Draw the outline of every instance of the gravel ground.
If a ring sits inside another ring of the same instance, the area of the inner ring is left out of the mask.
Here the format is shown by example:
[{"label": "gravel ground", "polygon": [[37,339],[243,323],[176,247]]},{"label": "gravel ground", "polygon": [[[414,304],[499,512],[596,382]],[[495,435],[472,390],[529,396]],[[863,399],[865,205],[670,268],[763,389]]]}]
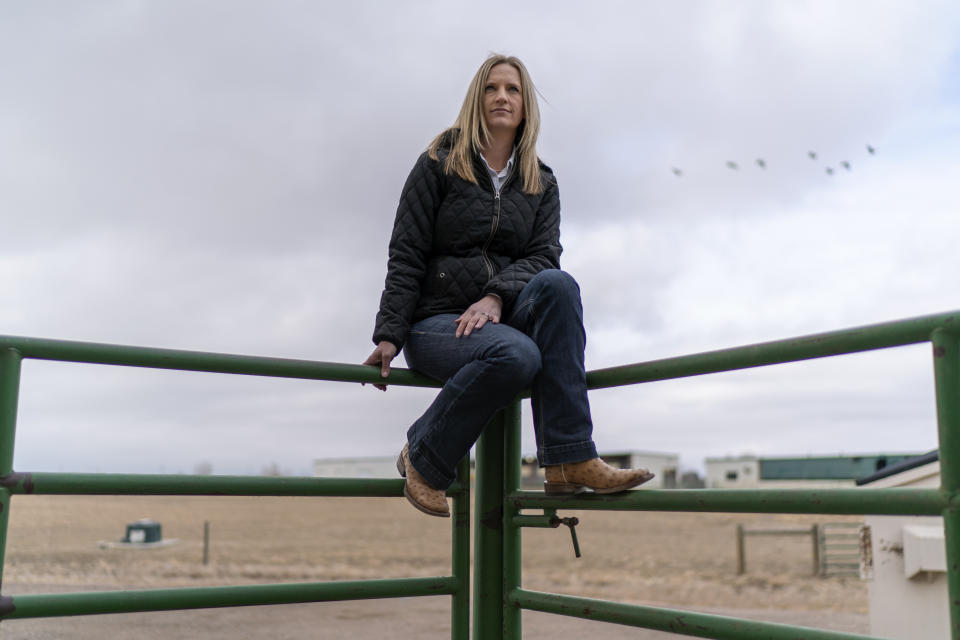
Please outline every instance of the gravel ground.
[{"label": "gravel ground", "polygon": [[[449,599],[445,597],[325,603],[133,614],[89,616],[70,618],[5,621],[0,626],[0,636],[5,640],[164,640],[174,638],[187,638],[199,640],[249,640],[266,637],[272,640],[327,639],[371,640],[450,638],[450,616]],[[593,640],[671,640],[682,636],[662,632],[533,612],[523,612],[523,636],[525,640],[555,640],[559,637],[589,638]],[[697,609],[702,611],[744,618],[857,633],[869,633],[867,614],[833,611],[787,611],[744,609]],[[50,585],[7,585],[6,593],[54,592],[63,589]]]},{"label": "gravel ground", "polygon": [[[401,499],[362,499],[14,496],[12,505],[2,595],[34,593],[449,575],[450,529],[448,521],[422,516]],[[523,532],[523,585],[529,589],[626,602],[650,604],[863,633],[867,631],[866,583],[854,578],[823,578],[811,576],[811,540],[799,536],[749,539],[746,575],[736,575],[735,526],[803,528],[835,517],[776,515],[588,512],[562,512],[581,518],[578,532],[584,558],[574,558],[567,530],[534,529]],[[269,638],[449,638],[449,598],[435,597],[13,621],[0,624],[2,640],[42,639]],[[655,640],[679,636],[525,611],[524,639],[551,638],[573,632],[593,640],[624,638]],[[97,543],[122,537],[124,525],[144,516],[162,522],[165,538],[179,540],[171,546],[148,550],[102,549]],[[201,564],[203,521],[212,525],[211,563]]]}]

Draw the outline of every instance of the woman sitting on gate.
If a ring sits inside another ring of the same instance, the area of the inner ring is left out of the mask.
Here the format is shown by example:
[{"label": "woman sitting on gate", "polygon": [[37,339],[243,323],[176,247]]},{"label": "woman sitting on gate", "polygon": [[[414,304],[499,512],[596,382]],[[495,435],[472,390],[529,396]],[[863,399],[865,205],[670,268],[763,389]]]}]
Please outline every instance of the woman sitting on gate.
[{"label": "woman sitting on gate", "polygon": [[588,488],[598,493],[615,493],[634,487],[654,477],[646,469],[615,469],[599,459],[593,440],[584,364],[585,337],[579,288],[573,277],[560,270],[560,205],[556,178],[535,153],[540,121],[534,88],[526,68],[517,58],[493,55],[484,62],[472,80],[455,125],[438,135],[416,162],[402,191],[389,247],[388,268],[373,337],[376,348],[363,364],[379,366],[383,377],[389,376],[390,363],[402,347],[409,367],[445,383],[425,413],[407,430],[407,441],[398,460],[398,470],[406,479],[404,494],[417,509],[434,516],[450,516],[445,491],[455,479],[456,465],[469,451],[492,416],[525,389],[532,388],[532,406],[539,464],[545,468],[547,494],[572,494]]}]

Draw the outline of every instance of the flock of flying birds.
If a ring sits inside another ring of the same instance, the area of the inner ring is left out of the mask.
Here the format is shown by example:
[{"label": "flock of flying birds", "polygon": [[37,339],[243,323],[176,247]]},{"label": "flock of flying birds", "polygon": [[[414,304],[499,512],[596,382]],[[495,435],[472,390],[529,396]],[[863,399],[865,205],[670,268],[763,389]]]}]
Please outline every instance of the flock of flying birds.
[{"label": "flock of flying birds", "polygon": [[[726,161],[726,168],[736,171],[740,169],[739,163],[732,161]],[[760,169],[764,170],[768,167],[766,161],[762,158],[756,158],[755,163]],[[847,171],[851,171],[851,163],[846,160],[842,160],[838,165]],[[671,167],[671,170],[676,177],[683,177],[683,170],[677,167]],[[817,152],[810,150],[807,154],[810,159],[815,162],[817,161]],[[866,151],[873,156],[876,152],[875,148],[869,144],[866,144]],[[826,166],[824,172],[828,175],[834,175],[835,169],[831,166]]]}]

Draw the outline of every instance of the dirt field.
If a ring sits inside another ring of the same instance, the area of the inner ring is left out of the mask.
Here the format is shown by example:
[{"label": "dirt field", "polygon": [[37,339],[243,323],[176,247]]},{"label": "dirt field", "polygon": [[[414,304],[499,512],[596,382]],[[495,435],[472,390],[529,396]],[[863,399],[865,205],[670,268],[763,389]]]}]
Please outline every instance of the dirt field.
[{"label": "dirt field", "polygon": [[[425,576],[449,574],[450,522],[422,516],[400,499],[352,499],[15,496],[12,507],[4,579],[4,594],[52,591]],[[580,517],[579,536],[584,558],[574,558],[568,529],[525,530],[523,580],[526,588],[622,601],[707,610],[752,610],[755,617],[862,632],[867,604],[865,583],[853,578],[812,578],[809,537],[749,538],[746,575],[735,576],[735,524],[793,526],[839,520],[830,516],[569,512]],[[208,626],[214,634],[241,620],[247,637],[339,637],[332,627],[319,635],[307,619],[338,620],[345,637],[418,637],[422,634],[403,631],[397,615],[425,630],[421,637],[442,637],[449,632],[448,598],[431,598],[414,601],[398,600],[166,614],[143,614],[136,625],[165,625],[164,620],[195,620],[188,635],[199,638],[225,637],[199,631]],[[164,537],[180,540],[173,546],[148,550],[100,549],[97,542],[122,538],[125,524],[145,517],[162,522]],[[84,620],[37,621],[4,622],[3,638],[75,637]],[[288,635],[251,631],[249,624],[268,624],[267,610],[286,610],[282,622],[287,626],[305,621]],[[211,563],[201,564],[203,521],[211,522]],[[550,619],[546,629],[558,618],[525,613],[525,631],[530,620]],[[69,621],[74,633],[60,636],[54,630]],[[598,625],[632,632],[631,637],[666,638],[662,635],[637,636],[637,631],[611,625]],[[360,631],[370,625],[381,630],[367,636]],[[205,625],[204,614],[220,622]],[[393,612],[377,623],[378,613]],[[43,623],[48,632],[33,633]],[[117,620],[127,616],[96,617]]]}]

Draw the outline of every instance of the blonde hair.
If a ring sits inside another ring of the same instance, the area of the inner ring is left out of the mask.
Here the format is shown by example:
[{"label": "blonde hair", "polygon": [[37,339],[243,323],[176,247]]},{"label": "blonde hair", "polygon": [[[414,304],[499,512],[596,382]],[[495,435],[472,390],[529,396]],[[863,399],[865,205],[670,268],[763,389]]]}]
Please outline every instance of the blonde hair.
[{"label": "blonde hair", "polygon": [[477,180],[473,166],[473,154],[479,152],[491,138],[483,112],[483,99],[485,86],[491,69],[500,64],[511,64],[520,75],[523,104],[523,117],[518,128],[517,153],[515,162],[524,192],[531,194],[541,193],[543,189],[541,182],[536,146],[540,125],[540,116],[534,85],[523,63],[517,57],[494,54],[487,58],[478,70],[470,84],[455,124],[437,136],[428,147],[428,156],[437,161],[440,149],[449,145],[450,149],[444,163],[444,169],[447,174],[455,173],[463,179],[476,184]]}]

